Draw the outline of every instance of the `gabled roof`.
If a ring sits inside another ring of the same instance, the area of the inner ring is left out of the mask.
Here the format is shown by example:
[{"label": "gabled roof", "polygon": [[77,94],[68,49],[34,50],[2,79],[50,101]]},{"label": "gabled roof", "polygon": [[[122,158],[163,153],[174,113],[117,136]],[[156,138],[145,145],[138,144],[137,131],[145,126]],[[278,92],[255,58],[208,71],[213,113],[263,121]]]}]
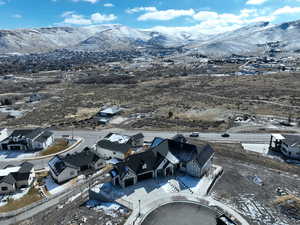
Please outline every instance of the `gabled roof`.
[{"label": "gabled roof", "polygon": [[16,181],[12,174],[7,174],[9,175],[0,177],[0,183],[5,183],[13,185]]},{"label": "gabled roof", "polygon": [[180,162],[188,162],[192,160],[197,160],[200,166],[203,166],[207,161],[214,153],[214,151],[210,145],[206,145],[205,147],[201,148],[200,148],[195,145],[190,144],[182,142],[178,142],[173,140],[167,139],[155,138],[152,143],[151,147],[153,151],[155,151],[159,153],[166,158],[171,162],[174,164],[176,164],[174,160],[176,159]]},{"label": "gabled roof", "polygon": [[112,151],[124,153],[128,152],[131,147],[131,144],[129,143],[130,137],[128,136],[111,133],[109,133],[109,134],[97,143],[99,147]]},{"label": "gabled roof", "polygon": [[63,160],[67,165],[71,165],[76,167],[80,167],[90,165],[96,162],[101,158],[90,149],[89,148],[85,148],[84,150],[78,153],[67,155],[63,158]]},{"label": "gabled roof", "polygon": [[100,158],[97,154],[94,153],[91,149],[87,148],[84,149],[84,150],[78,153],[70,154],[65,155],[67,156],[56,156],[49,161],[48,164],[50,168],[55,174],[57,176],[64,171],[65,168],[69,167],[77,169],[81,168],[80,167],[92,165],[92,164],[97,162]]},{"label": "gabled roof", "polygon": [[38,137],[35,141],[42,143],[46,141],[47,139],[53,135],[53,133],[47,130],[44,132],[39,136]]},{"label": "gabled roof", "polygon": [[112,106],[114,107],[109,107],[104,109],[99,112],[101,113],[110,114],[114,115],[112,114],[116,114],[120,112],[121,112],[121,108],[120,108],[116,106]]},{"label": "gabled roof", "polygon": [[138,133],[136,134],[132,136],[131,135],[131,139],[137,140],[135,139],[140,139],[144,138],[144,137],[143,133]]},{"label": "gabled roof", "polygon": [[20,165],[21,167],[19,171],[19,173],[30,173],[33,167],[34,167],[33,164],[32,164],[28,162],[24,162]]},{"label": "gabled roof", "polygon": [[162,157],[157,157],[156,153],[150,150],[147,151],[131,155],[127,157],[124,161],[119,163],[115,165],[115,169],[120,176],[121,180],[128,172],[132,171],[137,175],[145,172],[155,170],[158,165],[163,159]]},{"label": "gabled roof", "polygon": [[214,151],[211,146],[207,144],[207,145],[200,149],[198,147],[198,153],[197,160],[198,162],[200,167],[203,167],[210,158],[214,155]]},{"label": "gabled roof", "polygon": [[23,137],[31,139],[33,139],[40,135],[40,134],[45,131],[44,130],[43,128],[37,128],[33,129],[20,129],[14,130],[10,136],[11,137]]},{"label": "gabled roof", "polygon": [[285,139],[282,140],[282,142],[283,142],[290,146],[291,147],[300,147],[300,136],[298,135],[282,135]]}]

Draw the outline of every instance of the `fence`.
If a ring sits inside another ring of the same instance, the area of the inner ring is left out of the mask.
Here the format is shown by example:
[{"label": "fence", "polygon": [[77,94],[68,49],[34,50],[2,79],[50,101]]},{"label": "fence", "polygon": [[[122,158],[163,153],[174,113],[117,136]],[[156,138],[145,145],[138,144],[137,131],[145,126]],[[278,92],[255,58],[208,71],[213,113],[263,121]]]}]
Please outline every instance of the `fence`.
[{"label": "fence", "polygon": [[46,198],[32,204],[16,210],[14,211],[9,212],[5,213],[0,213],[0,224],[3,225],[8,225],[17,223],[26,219],[30,218],[39,213],[54,206],[62,204],[65,204],[70,198],[75,196],[79,194],[81,195],[77,197],[82,199],[80,200],[88,200],[88,192],[90,185],[90,178],[83,183],[77,184],[71,189],[60,192],[55,195]]}]

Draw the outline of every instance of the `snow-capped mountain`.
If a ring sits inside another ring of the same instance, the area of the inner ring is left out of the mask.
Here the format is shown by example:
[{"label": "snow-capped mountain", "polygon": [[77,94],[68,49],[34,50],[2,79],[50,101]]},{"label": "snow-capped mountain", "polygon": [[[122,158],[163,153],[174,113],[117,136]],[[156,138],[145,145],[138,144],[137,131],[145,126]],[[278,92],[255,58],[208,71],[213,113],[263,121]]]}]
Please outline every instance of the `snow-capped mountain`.
[{"label": "snow-capped mountain", "polygon": [[[191,29],[183,28],[165,28],[159,27],[145,30],[132,28],[121,25],[103,25],[83,27],[58,27],[31,29],[5,30],[0,30],[0,53],[22,53],[45,52],[52,50],[64,48],[71,50],[92,51],[133,50],[137,50],[141,48],[164,47],[183,47],[187,51],[195,51],[205,55],[253,54],[260,54],[272,50],[271,48],[276,48],[284,52],[296,52],[300,50],[300,20],[276,25],[265,22],[251,24],[236,30],[216,35],[204,35],[196,27]],[[277,43],[273,45],[269,43]]]},{"label": "snow-capped mountain", "polygon": [[245,54],[261,54],[275,49],[284,52],[292,52],[296,51],[300,49],[300,20],[296,21],[284,23],[277,25],[273,25],[267,22],[262,22],[246,26],[236,30],[213,36],[209,40],[202,42],[194,42],[186,47],[193,50],[203,54],[212,55]]}]

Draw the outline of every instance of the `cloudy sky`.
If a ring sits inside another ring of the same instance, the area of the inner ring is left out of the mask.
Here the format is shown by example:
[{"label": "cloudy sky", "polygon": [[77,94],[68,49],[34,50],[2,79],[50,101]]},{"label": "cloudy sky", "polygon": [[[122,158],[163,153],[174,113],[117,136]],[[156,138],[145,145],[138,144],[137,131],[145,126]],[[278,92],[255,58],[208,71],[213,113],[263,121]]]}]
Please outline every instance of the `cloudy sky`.
[{"label": "cloudy sky", "polygon": [[103,24],[121,24],[136,28],[141,28],[145,29],[152,28],[168,30],[190,30],[195,29],[200,30],[204,33],[216,33],[235,29],[248,24],[263,21],[269,21],[273,23],[278,23],[300,19],[300,0],[0,0],[0,29],[9,29],[39,27],[60,26],[83,26]]}]

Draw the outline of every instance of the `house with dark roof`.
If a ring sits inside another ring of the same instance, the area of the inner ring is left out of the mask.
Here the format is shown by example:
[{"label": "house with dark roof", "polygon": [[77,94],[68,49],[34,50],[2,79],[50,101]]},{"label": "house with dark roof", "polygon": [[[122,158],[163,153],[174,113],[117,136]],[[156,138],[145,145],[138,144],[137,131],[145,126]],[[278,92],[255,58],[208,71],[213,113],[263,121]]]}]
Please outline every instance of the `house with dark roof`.
[{"label": "house with dark roof", "polygon": [[102,158],[107,159],[115,158],[123,160],[135,150],[138,148],[143,146],[144,140],[144,135],[141,133],[131,136],[119,134],[117,133],[110,133],[107,135],[97,143],[96,148],[97,154],[99,154]]},{"label": "house with dark roof", "polygon": [[85,148],[83,151],[72,154],[68,154],[64,156],[56,156],[51,159],[48,163],[50,169],[50,173],[53,179],[58,183],[63,183],[81,174],[89,173],[105,166],[104,160],[99,157],[96,153],[89,148]]},{"label": "house with dark roof", "polygon": [[177,169],[194,177],[201,177],[211,170],[214,151],[209,144],[201,148],[191,144],[186,143],[184,139],[180,138],[181,141],[161,138],[155,138],[152,143],[149,149],[143,152],[130,155],[121,162],[114,165],[114,169],[111,171],[112,183],[115,185],[119,185],[124,188],[130,185],[134,185],[139,181],[149,178],[155,178],[161,176],[166,176],[173,175]]},{"label": "house with dark roof", "polygon": [[31,186],[34,182],[35,176],[34,168],[32,164],[27,162],[23,162],[20,166],[8,166],[5,168],[0,170],[0,194],[7,194],[12,193],[19,189]]},{"label": "house with dark roof", "polygon": [[15,130],[6,138],[0,142],[0,150],[16,150],[31,151],[35,151],[42,150],[48,147],[54,142],[53,133],[46,129],[40,128],[36,128],[34,129],[21,129]]},{"label": "house with dark roof", "polygon": [[300,160],[300,135],[276,134],[272,134],[271,137],[269,149],[272,150],[279,151],[285,156],[292,159],[296,159]]}]

